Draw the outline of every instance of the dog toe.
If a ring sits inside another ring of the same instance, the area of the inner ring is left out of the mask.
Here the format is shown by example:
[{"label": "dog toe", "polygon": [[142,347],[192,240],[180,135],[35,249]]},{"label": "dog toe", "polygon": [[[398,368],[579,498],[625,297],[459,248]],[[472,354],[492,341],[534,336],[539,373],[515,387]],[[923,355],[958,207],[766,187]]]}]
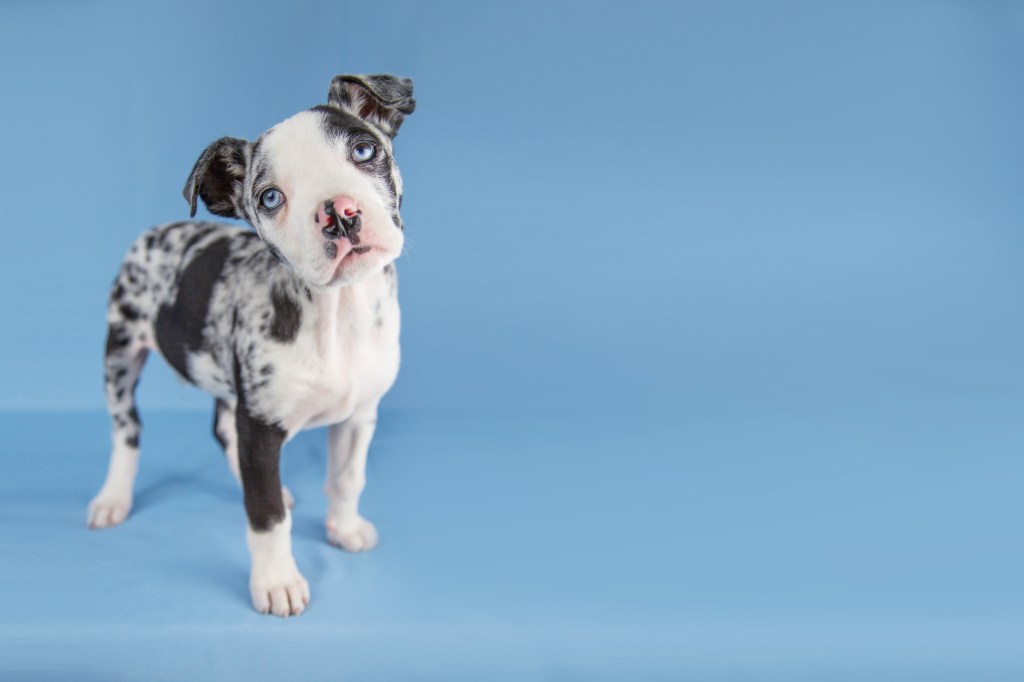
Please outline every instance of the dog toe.
[{"label": "dog toe", "polygon": [[308,583],[293,565],[282,570],[254,570],[250,582],[251,599],[255,610],[263,614],[271,614],[281,617],[301,614],[309,604],[310,592]]},{"label": "dog toe", "polygon": [[327,533],[329,542],[350,552],[358,553],[371,550],[378,544],[379,536],[374,524],[360,516],[353,520],[340,521],[329,519],[326,524]]},{"label": "dog toe", "polygon": [[93,529],[103,529],[118,525],[125,521],[130,512],[132,500],[130,496],[102,492],[89,503],[87,518],[88,526]]}]

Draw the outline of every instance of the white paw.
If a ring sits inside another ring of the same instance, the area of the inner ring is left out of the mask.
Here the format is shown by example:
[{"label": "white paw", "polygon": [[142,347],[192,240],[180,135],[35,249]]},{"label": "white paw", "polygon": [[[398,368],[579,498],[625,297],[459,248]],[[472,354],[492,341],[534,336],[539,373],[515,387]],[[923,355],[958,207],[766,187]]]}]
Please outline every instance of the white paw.
[{"label": "white paw", "polygon": [[132,494],[103,489],[90,503],[88,509],[87,521],[90,528],[97,529],[109,528],[120,524],[128,517],[132,504]]},{"label": "white paw", "polygon": [[258,565],[254,563],[250,579],[250,589],[253,606],[259,612],[263,614],[271,613],[282,617],[301,614],[309,604],[310,592],[308,583],[300,573],[292,558],[285,560]]},{"label": "white paw", "polygon": [[295,507],[295,501],[293,496],[287,486],[282,486],[282,495],[285,507],[289,509]]},{"label": "white paw", "polygon": [[360,516],[357,516],[353,519],[340,520],[328,518],[326,525],[327,534],[329,542],[351,552],[361,552],[373,549],[378,543],[379,538],[376,528],[372,523]]}]

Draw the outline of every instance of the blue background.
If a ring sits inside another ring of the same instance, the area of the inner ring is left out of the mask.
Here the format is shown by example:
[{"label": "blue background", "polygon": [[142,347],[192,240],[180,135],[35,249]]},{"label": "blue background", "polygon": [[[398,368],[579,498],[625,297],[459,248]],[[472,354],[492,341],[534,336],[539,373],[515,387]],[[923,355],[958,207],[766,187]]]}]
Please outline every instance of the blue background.
[{"label": "blue background", "polygon": [[[0,659],[22,679],[172,679],[207,674],[223,679],[240,669],[297,679],[508,678],[893,679],[1020,679],[1024,672],[1024,553],[1020,539],[1024,389],[1021,257],[1024,253],[1024,8],[1013,2],[661,3],[47,2],[6,2],[0,12],[0,182],[5,191],[0,416],[6,438],[0,478],[4,600]],[[240,499],[209,435],[209,398],[177,382],[159,359],[148,364],[138,396],[146,425],[136,510],[123,529],[86,534],[83,507],[102,481],[108,446],[100,383],[105,299],[122,254],[138,231],[187,214],[180,190],[200,150],[219,135],[253,137],[290,114],[323,101],[330,78],[339,72],[391,72],[415,78],[418,106],[395,143],[405,182],[408,253],[400,260],[404,364],[373,447],[366,505],[384,540],[369,556],[345,556],[322,542],[322,432],[305,433],[286,450],[285,476],[296,495],[296,555],[315,593],[310,612],[285,624],[249,611]]]}]

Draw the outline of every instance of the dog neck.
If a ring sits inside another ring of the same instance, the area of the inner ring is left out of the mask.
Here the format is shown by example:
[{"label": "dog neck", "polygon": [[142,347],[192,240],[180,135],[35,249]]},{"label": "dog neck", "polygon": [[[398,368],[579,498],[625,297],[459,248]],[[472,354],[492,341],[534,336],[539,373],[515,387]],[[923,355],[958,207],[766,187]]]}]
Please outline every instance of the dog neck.
[{"label": "dog neck", "polygon": [[337,338],[342,334],[360,334],[368,332],[378,325],[381,308],[393,292],[393,272],[378,271],[377,273],[355,283],[329,287],[318,291],[311,291],[309,299],[316,323],[317,335],[326,342]]}]

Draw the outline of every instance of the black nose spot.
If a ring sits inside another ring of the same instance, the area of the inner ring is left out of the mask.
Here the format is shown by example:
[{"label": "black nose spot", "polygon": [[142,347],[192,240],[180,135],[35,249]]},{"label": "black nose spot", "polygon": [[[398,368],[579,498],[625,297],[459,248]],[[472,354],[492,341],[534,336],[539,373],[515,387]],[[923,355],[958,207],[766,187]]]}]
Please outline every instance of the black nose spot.
[{"label": "black nose spot", "polygon": [[335,208],[333,200],[326,200],[324,203],[324,210],[329,219],[328,224],[323,227],[322,231],[325,237],[329,239],[336,239],[347,236],[342,221]]},{"label": "black nose spot", "polygon": [[346,217],[342,216],[340,219],[348,238],[353,245],[357,245],[360,242],[358,234],[361,228],[361,219],[358,213],[351,217]]},{"label": "black nose spot", "polygon": [[[329,223],[322,228],[323,235],[329,239],[348,238],[354,246],[359,243],[358,233],[361,228],[361,211],[350,217],[338,214],[333,201],[329,199],[324,202],[324,211],[330,219]],[[318,216],[314,219],[318,222]]]}]

